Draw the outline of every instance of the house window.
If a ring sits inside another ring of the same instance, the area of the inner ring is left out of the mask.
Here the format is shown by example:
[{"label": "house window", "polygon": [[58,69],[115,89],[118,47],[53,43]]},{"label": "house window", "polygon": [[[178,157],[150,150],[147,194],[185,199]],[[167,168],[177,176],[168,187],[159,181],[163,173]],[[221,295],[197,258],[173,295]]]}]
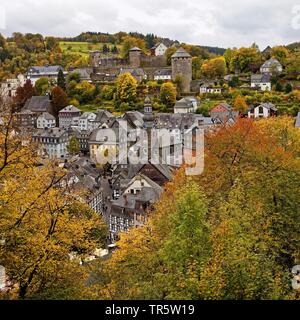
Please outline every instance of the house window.
[{"label": "house window", "polygon": [[263,114],[264,112],[264,108],[263,107],[259,107],[259,114]]}]

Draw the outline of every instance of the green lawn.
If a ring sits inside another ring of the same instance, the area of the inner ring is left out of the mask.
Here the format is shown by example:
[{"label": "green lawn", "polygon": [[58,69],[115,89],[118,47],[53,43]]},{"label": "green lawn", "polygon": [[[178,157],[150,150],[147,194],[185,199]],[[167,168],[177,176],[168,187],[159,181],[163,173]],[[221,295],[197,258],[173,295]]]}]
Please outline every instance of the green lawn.
[{"label": "green lawn", "polygon": [[[89,52],[97,50],[102,51],[102,50],[104,43],[98,43],[96,44],[84,42],[60,42],[60,47],[63,52],[66,52],[79,54],[86,57],[89,56]],[[111,50],[114,46],[114,45],[110,43],[106,43],[106,44]],[[117,46],[120,52],[121,48],[122,47],[118,46]],[[110,54],[109,52],[108,56],[112,56],[111,52]],[[108,55],[103,54],[104,57]]]}]

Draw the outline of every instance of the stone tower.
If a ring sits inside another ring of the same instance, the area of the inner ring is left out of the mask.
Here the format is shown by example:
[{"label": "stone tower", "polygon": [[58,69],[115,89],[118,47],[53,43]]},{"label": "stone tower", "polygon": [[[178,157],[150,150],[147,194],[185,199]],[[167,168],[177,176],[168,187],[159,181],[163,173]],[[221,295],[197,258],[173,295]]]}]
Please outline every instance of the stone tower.
[{"label": "stone tower", "polygon": [[180,48],[173,54],[171,58],[172,60],[172,78],[173,82],[178,76],[182,78],[182,90],[185,94],[186,93],[190,92],[191,83],[192,79],[192,58],[190,54],[186,52],[183,48]]},{"label": "stone tower", "polygon": [[134,68],[140,68],[141,64],[141,60],[142,50],[140,48],[136,47],[130,49],[129,54],[129,58],[130,66]]}]

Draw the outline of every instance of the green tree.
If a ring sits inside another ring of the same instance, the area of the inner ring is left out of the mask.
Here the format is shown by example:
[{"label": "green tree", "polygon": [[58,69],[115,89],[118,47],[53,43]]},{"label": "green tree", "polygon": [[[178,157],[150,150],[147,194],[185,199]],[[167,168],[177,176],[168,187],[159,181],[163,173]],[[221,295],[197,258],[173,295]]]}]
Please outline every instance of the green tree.
[{"label": "green tree", "polygon": [[64,74],[61,68],[58,73],[57,84],[61,89],[66,90],[66,82]]},{"label": "green tree", "polygon": [[45,77],[43,77],[39,79],[35,82],[35,89],[37,93],[39,96],[43,96],[47,93],[49,93],[51,86],[49,82],[49,79]]},{"label": "green tree", "polygon": [[80,152],[80,144],[78,139],[74,136],[72,136],[69,141],[69,143],[67,147],[67,152],[68,150],[69,154],[73,156],[79,154]]}]

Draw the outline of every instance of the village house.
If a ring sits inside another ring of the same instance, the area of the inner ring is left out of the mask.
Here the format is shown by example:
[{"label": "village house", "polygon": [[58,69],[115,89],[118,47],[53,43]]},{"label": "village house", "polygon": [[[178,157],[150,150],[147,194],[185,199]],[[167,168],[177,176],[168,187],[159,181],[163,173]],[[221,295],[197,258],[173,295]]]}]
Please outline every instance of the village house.
[{"label": "village house", "polygon": [[95,121],[97,116],[95,113],[91,112],[84,112],[80,117],[78,123],[78,128],[81,130],[91,131],[97,128],[97,124]]},{"label": "village house", "polygon": [[172,78],[172,70],[170,69],[157,69],[154,73],[154,80],[157,81],[161,80],[166,81],[170,81]]},{"label": "village house", "polygon": [[92,82],[91,75],[93,73],[93,69],[91,68],[75,68],[77,69],[73,69],[68,73],[71,74],[79,74],[80,78],[81,81],[85,81]]},{"label": "village house", "polygon": [[56,121],[55,117],[47,112],[42,113],[37,119],[36,123],[37,123],[36,127],[39,129],[49,128],[53,128],[56,127]]},{"label": "village house", "polygon": [[68,73],[64,71],[63,67],[59,66],[51,66],[48,65],[44,66],[33,66],[29,68],[26,75],[27,79],[31,80],[32,84],[35,85],[35,82],[41,78],[47,78],[51,81],[52,79],[55,83],[57,81],[59,70],[63,71],[64,75],[67,75]]},{"label": "village house", "polygon": [[72,126],[78,126],[79,122],[79,119],[82,113],[79,109],[72,105],[70,105],[66,107],[59,112],[59,127],[62,128],[66,129]]},{"label": "village house", "polygon": [[174,108],[174,112],[175,114],[179,113],[180,114],[191,113],[195,113],[197,110],[198,106],[197,99],[192,97],[186,97],[176,102]]},{"label": "village house", "polygon": [[17,88],[24,85],[26,81],[26,77],[24,75],[20,74],[16,77],[18,78],[11,79],[7,79],[3,82],[1,83],[0,90],[0,96],[4,97],[5,98],[11,98],[15,96],[16,94]]},{"label": "village house", "polygon": [[23,128],[32,128],[30,129],[36,128],[37,120],[38,115],[30,110],[25,109],[24,111],[24,109],[17,113],[16,114],[16,121],[17,125]]},{"label": "village house", "polygon": [[143,176],[141,183],[146,182],[147,185],[137,189],[131,189],[135,183],[139,184],[138,179],[142,176],[138,176],[128,185],[129,192],[124,192],[122,197],[117,200],[111,202],[110,209],[108,213],[109,219],[110,240],[114,242],[119,239],[119,232],[125,232],[132,228],[138,227],[146,223],[149,211],[151,210],[155,202],[157,202],[162,192],[162,188],[151,180]]},{"label": "village house", "polygon": [[53,105],[52,104],[49,96],[48,95],[46,96],[34,96],[27,100],[23,109],[21,110],[29,110],[39,116],[40,115],[46,112],[51,114],[54,115],[53,109]]},{"label": "village house", "polygon": [[50,158],[59,158],[57,159],[66,158],[68,155],[67,147],[69,142],[68,132],[60,128],[46,128],[44,129],[38,129],[34,132],[32,137],[34,141],[40,144],[41,148],[39,153],[43,156],[47,156]]},{"label": "village house", "polygon": [[104,109],[98,109],[96,115],[96,117],[94,121],[95,125],[95,129],[100,128],[106,128],[110,127],[115,120],[115,116],[111,113],[108,111]]},{"label": "village house", "polygon": [[265,73],[263,74],[251,75],[251,88],[252,88],[263,91],[271,91],[272,87],[271,82],[271,77],[269,73]]},{"label": "village house", "polygon": [[239,115],[239,112],[234,111],[230,105],[226,103],[221,103],[210,110],[210,115],[212,119],[213,123],[218,124],[225,124],[235,122]]},{"label": "village house", "polygon": [[208,82],[203,84],[200,86],[200,94],[208,94],[206,93],[213,94],[222,94],[222,93],[224,90],[225,89],[221,86],[217,86],[212,82]]},{"label": "village house", "polygon": [[106,157],[105,154],[106,152],[108,157],[109,156],[115,157],[117,153],[119,142],[119,138],[118,129],[114,128],[98,128],[100,129],[95,129],[92,133],[89,139],[89,145],[90,157],[92,161],[99,162],[100,157]]},{"label": "village house", "polygon": [[61,183],[61,187],[69,186],[73,188],[74,191],[78,191],[81,195],[82,200],[89,206],[92,210],[101,215],[103,214],[103,196],[101,188],[100,180],[100,172],[92,161],[87,158],[83,157],[71,162],[67,161],[64,165],[64,168],[68,170],[68,173]]},{"label": "village house", "polygon": [[85,155],[87,155],[89,152],[89,140],[92,133],[92,131],[88,130],[81,130],[77,127],[72,127],[68,129],[69,135],[70,136],[75,136],[77,139],[80,145],[80,152]]},{"label": "village house", "polygon": [[164,43],[159,43],[157,44],[151,48],[151,55],[154,56],[163,56],[165,55],[168,48]]},{"label": "village house", "polygon": [[274,116],[276,116],[278,111],[274,104],[270,103],[263,103],[263,104],[256,106],[252,107],[248,112],[248,117],[251,118],[266,118]]},{"label": "village house", "polygon": [[268,60],[261,66],[260,71],[262,73],[270,73],[268,74],[277,73],[282,73],[283,69],[282,65],[280,63],[277,59],[272,58]]}]

